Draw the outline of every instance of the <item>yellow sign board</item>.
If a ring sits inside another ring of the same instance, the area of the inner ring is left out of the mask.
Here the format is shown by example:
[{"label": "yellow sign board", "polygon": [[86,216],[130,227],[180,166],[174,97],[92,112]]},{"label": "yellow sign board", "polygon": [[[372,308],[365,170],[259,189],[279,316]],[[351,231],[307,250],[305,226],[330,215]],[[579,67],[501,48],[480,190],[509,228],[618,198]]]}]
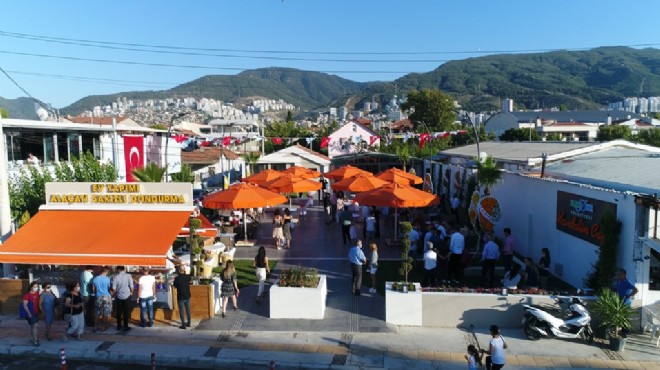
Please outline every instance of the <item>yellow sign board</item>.
[{"label": "yellow sign board", "polygon": [[187,183],[79,183],[52,182],[46,184],[46,201],[48,205],[98,205],[102,207],[109,204],[116,205],[136,206],[153,205],[171,205],[192,206],[192,184]]}]

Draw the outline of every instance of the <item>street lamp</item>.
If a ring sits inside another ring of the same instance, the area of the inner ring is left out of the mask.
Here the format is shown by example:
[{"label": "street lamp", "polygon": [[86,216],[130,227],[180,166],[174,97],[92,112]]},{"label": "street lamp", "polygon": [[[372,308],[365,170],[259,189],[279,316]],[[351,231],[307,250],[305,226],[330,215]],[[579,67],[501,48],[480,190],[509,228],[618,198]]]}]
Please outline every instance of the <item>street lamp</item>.
[{"label": "street lamp", "polygon": [[170,123],[168,126],[165,149],[165,182],[169,182],[169,164],[168,151],[169,141],[173,124],[173,122],[177,119],[186,115],[186,113],[178,113],[171,118]]}]

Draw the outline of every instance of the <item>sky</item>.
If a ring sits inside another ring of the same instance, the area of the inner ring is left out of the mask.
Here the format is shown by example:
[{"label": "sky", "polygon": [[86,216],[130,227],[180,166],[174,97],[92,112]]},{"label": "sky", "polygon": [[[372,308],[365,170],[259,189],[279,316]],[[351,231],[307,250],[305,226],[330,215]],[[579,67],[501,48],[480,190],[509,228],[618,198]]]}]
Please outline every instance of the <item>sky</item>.
[{"label": "sky", "polygon": [[[407,73],[431,71],[446,61],[495,53],[568,49],[587,49],[600,46],[660,47],[660,32],[656,28],[660,5],[658,0],[640,0],[633,3],[605,0],[514,0],[510,1],[376,0],[199,0],[177,1],[2,0],[3,13],[0,25],[0,66],[31,95],[58,108],[64,107],[85,96],[139,90],[162,90],[211,74],[235,74],[246,69],[265,67],[287,67],[326,72],[357,81],[391,81]],[[0,97],[14,98],[27,95],[0,73]]]}]

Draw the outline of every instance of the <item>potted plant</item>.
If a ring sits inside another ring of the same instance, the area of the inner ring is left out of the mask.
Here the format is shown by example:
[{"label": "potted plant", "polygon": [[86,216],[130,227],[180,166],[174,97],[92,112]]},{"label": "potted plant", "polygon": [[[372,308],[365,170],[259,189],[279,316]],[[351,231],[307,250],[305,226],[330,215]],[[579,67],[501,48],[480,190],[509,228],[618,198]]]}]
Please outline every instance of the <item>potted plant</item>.
[{"label": "potted plant", "polygon": [[400,290],[406,292],[415,290],[414,284],[410,284],[408,281],[408,276],[413,267],[413,258],[409,256],[410,250],[410,243],[409,234],[412,229],[412,224],[409,222],[402,222],[400,225],[401,237],[401,241],[403,246],[402,250],[401,259],[402,262],[399,271],[400,275],[404,278],[404,282],[397,284],[392,286],[395,291],[395,286],[400,288]]},{"label": "potted plant", "polygon": [[593,312],[598,316],[601,321],[601,326],[605,327],[607,335],[609,338],[610,349],[616,351],[623,351],[627,339],[622,330],[628,330],[632,328],[631,322],[631,318],[634,314],[634,310],[623,302],[615,292],[605,289],[599,296],[593,307]]},{"label": "potted plant", "polygon": [[326,306],[327,284],[325,275],[319,274],[317,269],[298,266],[282,271],[276,284],[271,287],[269,294],[270,298],[269,303],[270,312],[269,317],[275,319],[285,318],[290,319],[323,319]]}]

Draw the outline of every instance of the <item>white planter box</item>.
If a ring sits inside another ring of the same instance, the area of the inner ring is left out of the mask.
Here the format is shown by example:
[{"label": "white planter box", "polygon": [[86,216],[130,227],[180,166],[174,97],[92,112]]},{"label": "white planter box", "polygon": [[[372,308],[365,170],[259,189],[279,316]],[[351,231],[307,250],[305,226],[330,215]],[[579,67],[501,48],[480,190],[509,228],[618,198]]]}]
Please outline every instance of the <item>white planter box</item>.
[{"label": "white planter box", "polygon": [[412,292],[405,293],[392,290],[392,282],[386,282],[386,322],[398,325],[413,326],[422,326],[422,295],[421,288],[419,283],[414,283],[416,290]]},{"label": "white planter box", "polygon": [[315,288],[305,288],[281,287],[277,284],[272,286],[269,292],[270,312],[270,318],[279,319],[323,319],[326,307],[327,283],[325,275],[319,275],[319,285]]}]

